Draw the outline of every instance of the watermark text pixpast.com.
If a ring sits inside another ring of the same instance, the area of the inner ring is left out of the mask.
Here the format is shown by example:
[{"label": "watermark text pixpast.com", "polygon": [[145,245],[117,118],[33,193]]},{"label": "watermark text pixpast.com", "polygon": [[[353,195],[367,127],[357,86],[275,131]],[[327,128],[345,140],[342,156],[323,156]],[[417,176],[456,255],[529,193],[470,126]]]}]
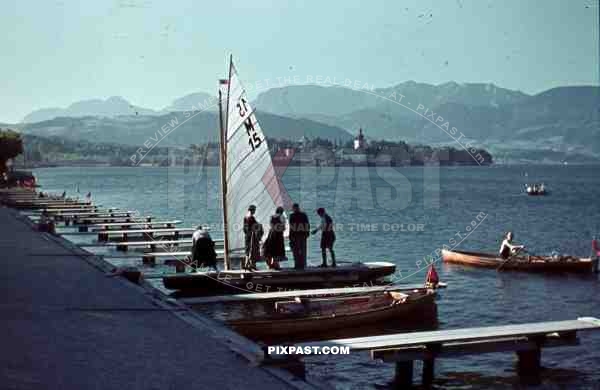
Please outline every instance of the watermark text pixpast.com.
[{"label": "watermark text pixpast.com", "polygon": [[346,355],[350,354],[350,346],[270,346],[266,348],[269,355]]}]

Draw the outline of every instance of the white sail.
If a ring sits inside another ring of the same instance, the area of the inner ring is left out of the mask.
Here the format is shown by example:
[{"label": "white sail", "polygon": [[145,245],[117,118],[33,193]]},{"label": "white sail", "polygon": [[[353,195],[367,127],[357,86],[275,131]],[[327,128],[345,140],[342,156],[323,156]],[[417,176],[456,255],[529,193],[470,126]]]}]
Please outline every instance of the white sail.
[{"label": "white sail", "polygon": [[266,234],[268,234],[270,217],[275,213],[276,207],[281,206],[286,210],[291,208],[291,201],[277,175],[273,166],[268,143],[251,106],[245,90],[232,63],[228,83],[221,86],[223,95],[227,99],[224,106],[225,114],[226,168],[225,173],[227,193],[226,198],[226,224],[230,253],[244,249],[243,220],[249,205],[253,204],[257,207],[255,216],[258,222],[262,224]]}]

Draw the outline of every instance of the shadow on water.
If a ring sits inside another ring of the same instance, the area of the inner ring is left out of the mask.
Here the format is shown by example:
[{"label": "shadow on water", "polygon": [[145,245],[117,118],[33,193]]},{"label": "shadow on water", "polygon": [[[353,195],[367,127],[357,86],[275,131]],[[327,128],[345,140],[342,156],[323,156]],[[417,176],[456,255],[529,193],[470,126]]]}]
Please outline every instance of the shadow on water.
[{"label": "shadow on water", "polygon": [[[427,388],[416,382],[410,389],[419,390],[437,389],[441,390],[486,389],[493,389],[502,390],[513,389],[524,390],[528,389],[563,390],[579,389],[586,390],[596,390],[600,389],[600,384],[596,383],[586,374],[576,370],[571,370],[556,368],[543,368],[541,374],[541,383],[537,385],[531,385],[523,384],[517,376],[515,370],[507,370],[512,374],[507,376],[488,375],[478,372],[464,371],[458,372],[450,371],[438,376],[435,380],[431,388]],[[391,380],[385,383],[373,383],[374,388],[383,390],[392,389],[396,389],[394,382]],[[421,367],[417,363],[414,367]],[[418,376],[414,375],[418,383]]]},{"label": "shadow on water", "polygon": [[[446,372],[441,376],[435,380],[434,389],[446,389],[450,390],[459,389],[542,389],[570,390],[575,388],[580,389],[599,389],[600,385],[590,380],[585,373],[575,370],[556,368],[543,368],[541,374],[541,383],[538,385],[531,385],[523,384],[517,376],[515,369],[507,370],[511,374],[507,376],[486,375],[478,372],[471,372],[467,371],[459,372]],[[414,386],[415,389],[423,388],[420,386]]]}]

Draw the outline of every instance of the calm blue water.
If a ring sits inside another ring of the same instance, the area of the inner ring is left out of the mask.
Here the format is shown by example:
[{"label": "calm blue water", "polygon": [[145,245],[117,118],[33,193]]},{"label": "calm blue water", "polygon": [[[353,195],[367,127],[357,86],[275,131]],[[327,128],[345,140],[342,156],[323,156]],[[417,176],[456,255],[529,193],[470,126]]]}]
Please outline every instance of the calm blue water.
[{"label": "calm blue water", "polygon": [[[370,261],[385,260],[397,263],[406,282],[421,282],[425,275],[417,263],[440,246],[462,241],[458,248],[470,250],[497,251],[504,231],[515,231],[515,241],[526,244],[530,252],[542,254],[556,252],[589,257],[592,235],[600,232],[600,177],[597,166],[498,166],[488,168],[468,167],[384,169],[380,171],[346,168],[321,170],[290,168],[282,178],[293,199],[306,208],[313,223],[319,223],[313,210],[317,207],[326,207],[338,225],[336,248],[339,259]],[[441,293],[438,303],[439,322],[442,329],[550,320],[573,319],[580,316],[600,316],[600,285],[596,277],[548,276],[444,266],[440,264],[437,269],[449,287]],[[183,219],[185,227],[202,223],[220,224],[219,182],[216,169],[150,168],[56,168],[35,170],[44,191],[61,192],[66,189],[71,196],[77,183],[83,196],[90,190],[96,203],[130,209],[171,219]],[[582,334],[582,346],[543,351],[544,388],[599,388],[600,335]],[[441,388],[516,388],[513,358],[509,353],[436,361],[436,384]],[[308,359],[308,372],[341,388],[384,387],[394,373],[391,365],[371,361],[368,355],[355,354],[350,356]],[[526,182],[545,182],[552,195],[544,197],[528,197],[521,191]],[[316,265],[320,260],[317,239],[309,242],[310,261]]]}]

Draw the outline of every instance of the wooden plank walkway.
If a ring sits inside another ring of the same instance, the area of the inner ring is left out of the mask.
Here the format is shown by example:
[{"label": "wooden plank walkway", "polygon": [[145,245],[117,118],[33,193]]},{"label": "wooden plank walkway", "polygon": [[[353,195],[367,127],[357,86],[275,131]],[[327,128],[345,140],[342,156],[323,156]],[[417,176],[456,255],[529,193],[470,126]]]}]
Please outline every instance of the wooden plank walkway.
[{"label": "wooden plank walkway", "polygon": [[117,211],[121,210],[117,208],[109,209],[101,209],[100,206],[93,206],[85,206],[77,208],[70,207],[68,208],[58,208],[38,209],[27,211],[23,211],[22,214],[27,215],[39,215],[45,211],[50,214],[58,214],[62,212],[84,212],[89,210],[98,211],[103,210],[107,212]]},{"label": "wooden plank walkway", "polygon": [[[87,244],[80,244],[77,246],[84,247],[101,247],[124,246],[144,246],[148,247],[152,246],[171,245],[181,245],[192,244],[192,239],[166,240],[161,240],[157,239],[152,241],[138,241],[116,242],[99,243]],[[223,239],[219,240],[214,240],[216,245],[223,245]]]},{"label": "wooden plank walkway", "polygon": [[193,228],[157,228],[155,229],[140,229],[118,230],[101,230],[93,232],[63,232],[59,234],[64,235],[93,235],[104,234],[113,235],[132,234],[155,233],[178,232],[193,232],[197,229]]},{"label": "wooden plank walkway", "polygon": [[94,211],[72,212],[66,213],[51,214],[49,215],[62,217],[64,218],[67,217],[75,219],[77,218],[82,219],[86,217],[96,217],[100,218],[105,217],[133,217],[136,212],[132,210],[125,210],[121,211],[112,211],[108,212],[100,211]]},{"label": "wooden plank walkway", "polygon": [[402,348],[434,344],[464,342],[470,342],[496,338],[545,335],[556,332],[568,332],[584,330],[600,329],[600,320],[592,317],[583,317],[576,320],[557,321],[498,326],[480,327],[457,329],[397,334],[359,338],[343,339],[312,343],[300,344],[308,346],[314,345],[325,346],[347,346],[356,351],[388,348]]},{"label": "wooden plank walkway", "polygon": [[[592,317],[581,317],[575,320],[555,321],[507,325],[395,334],[389,335],[355,338],[303,343],[292,346],[310,352],[313,347],[346,348],[352,351],[371,351],[372,359],[381,359],[385,362],[394,362],[396,366],[395,385],[399,388],[407,388],[412,386],[413,360],[423,360],[423,386],[427,388],[432,385],[434,374],[434,362],[436,358],[464,356],[465,355],[504,352],[516,352],[518,357],[517,371],[522,382],[528,384],[539,384],[541,368],[541,348],[578,345],[577,331],[600,331],[600,319]],[[278,351],[267,348],[266,353],[272,357],[278,357]]]},{"label": "wooden plank walkway", "polygon": [[145,219],[150,218],[154,218],[150,216],[139,217],[137,216],[131,216],[109,217],[96,217],[92,216],[90,217],[83,217],[72,221],[74,225],[84,225],[92,223],[113,222],[119,223],[120,221],[125,222],[130,222],[133,220],[139,220],[139,218],[143,218]]},{"label": "wooden plank walkway", "polygon": [[180,224],[184,221],[178,220],[170,220],[149,222],[140,220],[136,222],[121,222],[123,223],[115,222],[102,223],[82,224],[78,224],[78,226],[87,226],[88,228],[103,227],[109,227],[132,226],[143,226],[166,225],[175,225]]}]

